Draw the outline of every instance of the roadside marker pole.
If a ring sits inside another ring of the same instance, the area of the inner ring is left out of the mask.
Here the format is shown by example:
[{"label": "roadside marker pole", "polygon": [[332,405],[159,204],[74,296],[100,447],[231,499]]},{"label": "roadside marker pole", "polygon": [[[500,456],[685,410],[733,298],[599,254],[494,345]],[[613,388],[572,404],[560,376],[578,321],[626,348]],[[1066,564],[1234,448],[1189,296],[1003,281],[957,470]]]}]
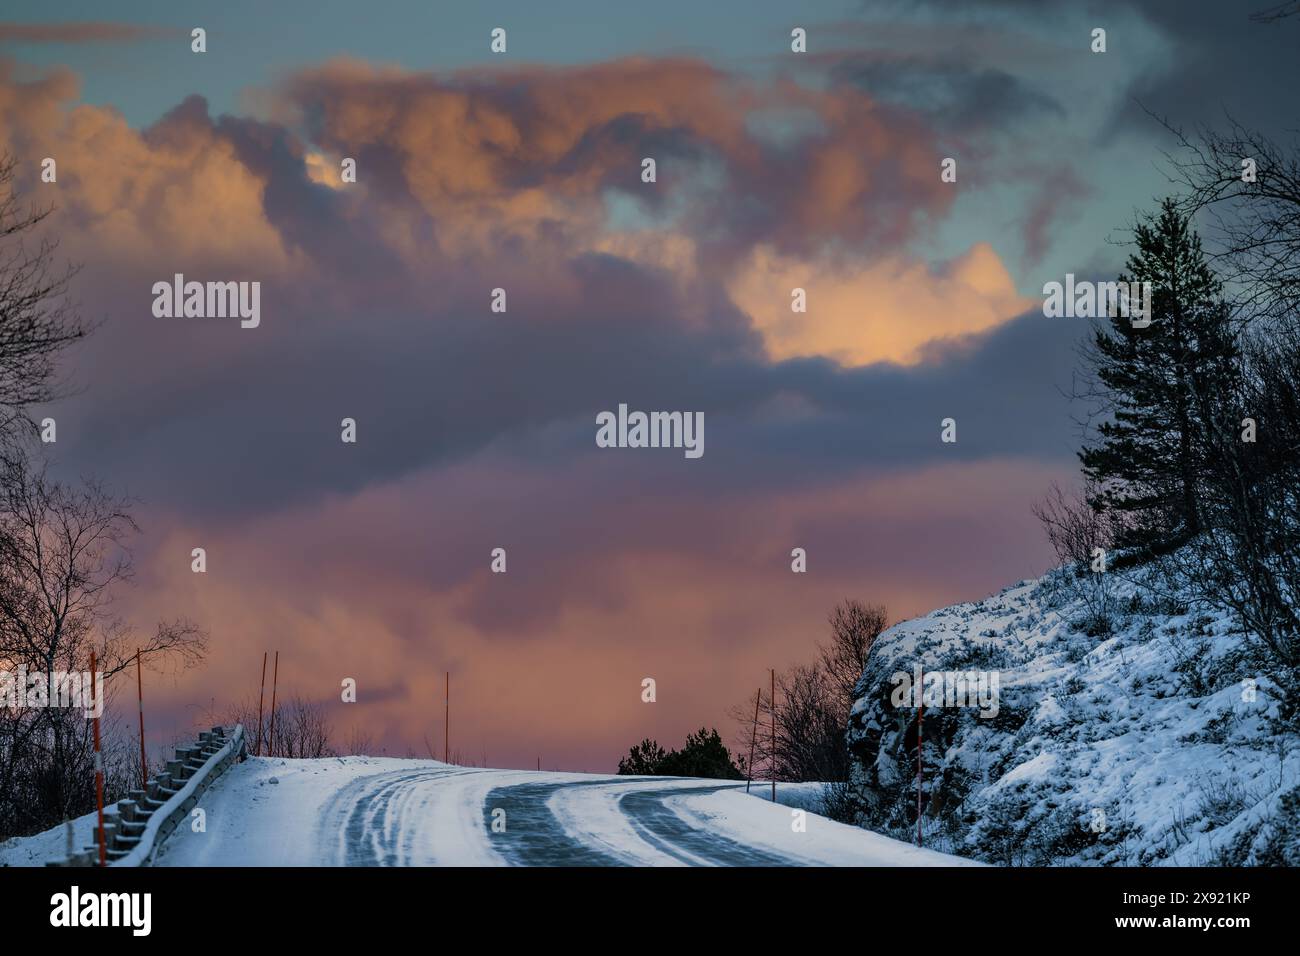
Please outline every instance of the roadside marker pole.
[{"label": "roadside marker pole", "polygon": [[138,689],[141,759],[142,789],[148,790],[148,775],[144,728],[142,685],[142,675],[140,653],[138,648],[136,654]]},{"label": "roadside marker pole", "polygon": [[750,793],[750,787],[753,777],[753,764],[756,745],[757,722],[761,697],[761,686],[756,693],[756,702],[750,753],[747,768],[748,773],[747,778],[746,794]]},{"label": "roadside marker pole", "polygon": [[97,808],[99,866],[106,866],[106,846],[104,824],[103,786],[104,780],[101,747],[99,709],[103,701],[97,701],[95,693],[96,681],[96,658],[93,648],[90,654],[91,699],[93,713],[94,762]]},{"label": "roadside marker pole", "polygon": [[775,680],[775,672],[773,668],[771,671],[771,699],[772,715],[771,719],[772,777],[772,802],[776,803],[776,748],[775,739],[776,717]]},{"label": "roadside marker pole", "polygon": [[917,689],[918,697],[918,758],[917,781],[917,843],[918,847],[922,846],[922,789],[923,767],[923,686],[924,672],[922,664],[920,671],[921,682]]},{"label": "roadside marker pole", "polygon": [[449,756],[449,670],[446,674],[445,703],[444,734],[444,763],[450,763]]},{"label": "roadside marker pole", "polygon": [[255,751],[255,755],[260,757],[262,744],[263,714],[264,693],[265,685],[265,674],[267,663],[267,652],[264,651],[263,667],[262,671],[261,686],[259,697],[259,715]]},{"label": "roadside marker pole", "polygon": [[278,685],[278,650],[277,650],[274,663],[273,680],[273,691],[272,708],[270,718],[270,722],[268,746],[268,756],[274,757],[274,731],[276,712],[276,692]]}]

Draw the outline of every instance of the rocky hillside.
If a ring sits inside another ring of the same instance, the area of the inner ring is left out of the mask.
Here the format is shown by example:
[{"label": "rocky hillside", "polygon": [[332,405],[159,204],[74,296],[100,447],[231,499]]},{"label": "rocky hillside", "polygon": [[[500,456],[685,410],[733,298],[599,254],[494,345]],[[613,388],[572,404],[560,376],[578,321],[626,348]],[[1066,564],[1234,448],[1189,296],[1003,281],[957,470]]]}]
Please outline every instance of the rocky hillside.
[{"label": "rocky hillside", "polygon": [[1283,726],[1280,694],[1265,656],[1222,615],[1187,606],[1178,594],[1162,596],[1153,572],[1140,570],[1105,575],[1105,589],[1066,570],[1020,584],[982,601],[949,607],[893,627],[876,640],[859,686],[848,734],[855,776],[843,798],[862,825],[902,838],[916,838],[916,709],[895,676],[923,666],[926,672],[961,672],[997,685],[996,707],[944,706],[927,698],[923,723],[923,825],[926,845],[991,862],[1016,865],[1300,865],[1300,736]]}]

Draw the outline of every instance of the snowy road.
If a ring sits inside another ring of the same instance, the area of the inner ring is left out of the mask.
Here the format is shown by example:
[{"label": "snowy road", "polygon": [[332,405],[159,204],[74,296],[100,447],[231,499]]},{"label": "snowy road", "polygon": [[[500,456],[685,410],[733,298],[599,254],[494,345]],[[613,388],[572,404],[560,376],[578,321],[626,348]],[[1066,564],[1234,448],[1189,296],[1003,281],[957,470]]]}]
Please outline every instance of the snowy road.
[{"label": "snowy road", "polygon": [[231,769],[202,799],[202,826],[181,827],[161,851],[158,866],[262,865],[423,866],[431,865],[642,866],[962,865],[969,861],[924,850],[808,813],[802,830],[793,808],[744,794],[744,783],[676,778],[644,778],[451,767],[434,761],[358,757],[317,760],[252,759]]}]

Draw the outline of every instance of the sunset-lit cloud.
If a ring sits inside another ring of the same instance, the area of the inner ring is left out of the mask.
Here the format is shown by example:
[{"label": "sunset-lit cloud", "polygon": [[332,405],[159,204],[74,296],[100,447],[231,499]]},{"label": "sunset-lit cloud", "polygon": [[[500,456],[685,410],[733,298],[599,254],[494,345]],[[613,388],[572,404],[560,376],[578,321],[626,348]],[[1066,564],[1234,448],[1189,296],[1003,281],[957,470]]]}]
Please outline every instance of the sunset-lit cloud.
[{"label": "sunset-lit cloud", "polygon": [[[933,341],[983,332],[1030,309],[1034,301],[1017,293],[1012,278],[989,244],[978,244],[961,257],[934,270],[921,261],[895,256],[859,266],[783,259],[760,247],[730,285],[731,296],[754,320],[774,360],[822,355],[853,366],[881,361],[910,364],[920,360],[922,347]],[[791,289],[811,290],[806,314],[791,311]]]},{"label": "sunset-lit cloud", "polygon": [[[997,242],[979,238],[952,255],[926,255],[925,244],[955,210],[957,191],[939,180],[940,136],[932,116],[846,80],[817,83],[668,55],[615,58],[594,64],[423,71],[340,58],[297,69],[256,94],[257,115],[219,113],[197,92],[141,128],[110,105],[85,102],[76,72],[0,61],[0,147],[19,157],[19,188],[57,207],[43,227],[82,268],[75,292],[98,329],[68,360],[72,394],[58,404],[57,466],[66,474],[92,473],[140,499],[139,575],[119,607],[134,621],[190,616],[213,631],[209,661],[157,691],[172,722],[194,719],[195,702],[244,700],[266,649],[281,650],[284,688],[330,703],[339,733],[359,724],[387,747],[421,753],[441,672],[453,672],[458,746],[498,762],[607,768],[629,741],[725,723],[726,707],[751,692],[755,671],[807,657],[835,600],[883,601],[899,616],[1043,569],[1047,556],[1024,503],[1069,461],[1058,392],[1079,329],[1035,316]],[[703,413],[709,451],[697,462],[595,448],[594,415],[622,403]],[[154,318],[149,289],[179,272],[196,279],[261,282],[261,325]],[[654,675],[669,706],[647,712],[632,689]],[[357,678],[362,708],[334,704],[342,678]],[[937,442],[940,419],[959,415],[962,443]],[[509,573],[491,575],[487,555],[498,545],[509,552]],[[812,572],[790,574],[790,548],[807,547]],[[790,313],[792,287],[808,290],[808,313]],[[343,416],[357,420],[357,444],[338,441]],[[58,160],[57,185],[38,178],[44,156]],[[209,571],[192,574],[188,555],[204,546]],[[643,157],[657,158],[657,182],[640,181]],[[490,292],[508,290],[508,311],[489,311]],[[357,183],[341,182],[342,159],[356,159]],[[1050,208],[1038,235],[1050,242]]]},{"label": "sunset-lit cloud", "polygon": [[[263,183],[239,158],[231,142],[212,126],[198,101],[187,102],[149,131],[134,130],[114,110],[75,103],[80,88],[75,77],[63,70],[26,81],[17,79],[13,62],[0,59],[0,146],[26,161],[20,168],[20,190],[33,197],[46,196],[56,207],[55,227],[69,256],[143,263],[165,255],[177,262],[259,263],[262,267],[285,268],[289,254],[263,210]],[[39,159],[54,158],[58,172],[57,189],[39,182]]]}]

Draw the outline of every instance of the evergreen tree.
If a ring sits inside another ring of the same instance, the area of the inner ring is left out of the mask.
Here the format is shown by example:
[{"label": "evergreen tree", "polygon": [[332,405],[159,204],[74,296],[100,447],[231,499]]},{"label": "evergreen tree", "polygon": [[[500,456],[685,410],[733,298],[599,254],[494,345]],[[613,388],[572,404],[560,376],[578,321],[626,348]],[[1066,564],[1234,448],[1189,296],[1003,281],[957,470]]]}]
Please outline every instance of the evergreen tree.
[{"label": "evergreen tree", "polygon": [[733,763],[729,752],[716,729],[707,731],[702,727],[697,733],[689,734],[684,749],[671,751],[661,763],[659,772],[666,775],[709,778],[714,779],[743,779],[743,775]]},{"label": "evergreen tree", "polygon": [[708,731],[702,728],[696,733],[689,734],[684,748],[666,752],[655,740],[645,739],[631,749],[628,755],[620,760],[618,771],[619,775],[652,775],[698,777],[717,779],[744,779],[732,760],[730,754],[716,729]]},{"label": "evergreen tree", "polygon": [[628,755],[620,760],[617,774],[624,775],[657,775],[661,773],[659,768],[665,757],[665,750],[655,741],[647,738],[637,745],[631,748]]},{"label": "evergreen tree", "polygon": [[1238,354],[1221,288],[1206,262],[1199,238],[1173,200],[1165,199],[1158,212],[1134,227],[1136,250],[1128,259],[1121,283],[1151,283],[1149,325],[1135,327],[1132,316],[1115,315],[1096,328],[1090,349],[1084,351],[1097,380],[1091,397],[1099,399],[1104,420],[1098,425],[1096,439],[1079,451],[1084,473],[1100,489],[1091,501],[1093,508],[1121,513],[1119,544],[1163,551],[1197,534],[1202,527],[1197,491],[1199,467],[1207,448],[1206,432],[1234,389]]}]

